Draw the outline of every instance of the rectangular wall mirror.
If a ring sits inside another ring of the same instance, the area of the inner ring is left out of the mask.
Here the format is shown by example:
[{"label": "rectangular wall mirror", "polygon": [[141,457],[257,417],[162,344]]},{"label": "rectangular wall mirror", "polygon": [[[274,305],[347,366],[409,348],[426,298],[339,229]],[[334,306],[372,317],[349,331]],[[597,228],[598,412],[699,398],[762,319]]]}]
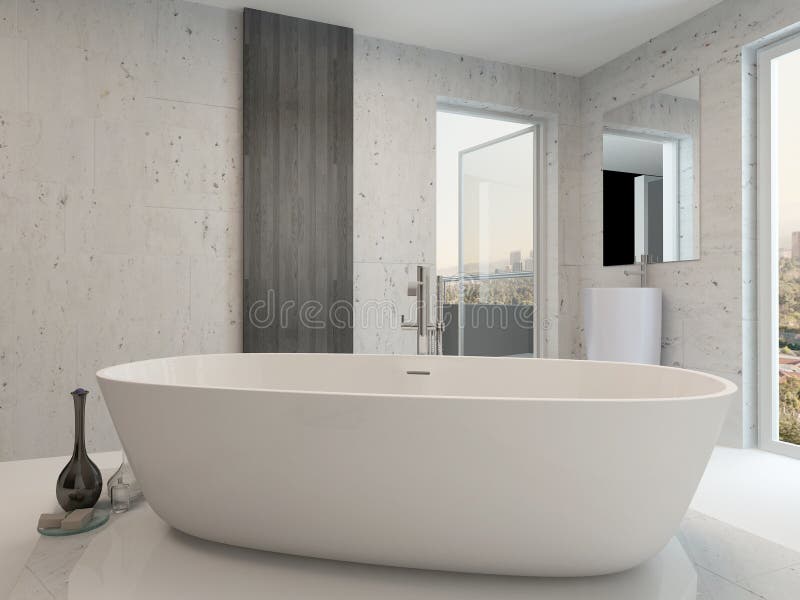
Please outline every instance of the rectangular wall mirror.
[{"label": "rectangular wall mirror", "polygon": [[645,97],[632,101],[605,114],[603,138],[603,266],[626,265],[644,260],[654,263],[699,259],[699,174],[700,94],[699,77],[695,76]]}]

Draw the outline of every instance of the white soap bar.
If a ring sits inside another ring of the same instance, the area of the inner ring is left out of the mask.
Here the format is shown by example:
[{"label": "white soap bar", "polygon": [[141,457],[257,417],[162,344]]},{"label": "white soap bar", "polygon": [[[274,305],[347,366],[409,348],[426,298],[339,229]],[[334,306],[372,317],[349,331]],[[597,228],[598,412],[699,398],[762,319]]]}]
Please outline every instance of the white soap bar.
[{"label": "white soap bar", "polygon": [[91,518],[94,508],[85,508],[83,509],[76,509],[69,513],[64,519],[61,524],[61,528],[67,530],[74,530],[79,529],[87,524]]},{"label": "white soap bar", "polygon": [[38,528],[43,529],[60,528],[62,522],[66,515],[66,513],[62,513],[46,514],[41,514],[38,523]]}]

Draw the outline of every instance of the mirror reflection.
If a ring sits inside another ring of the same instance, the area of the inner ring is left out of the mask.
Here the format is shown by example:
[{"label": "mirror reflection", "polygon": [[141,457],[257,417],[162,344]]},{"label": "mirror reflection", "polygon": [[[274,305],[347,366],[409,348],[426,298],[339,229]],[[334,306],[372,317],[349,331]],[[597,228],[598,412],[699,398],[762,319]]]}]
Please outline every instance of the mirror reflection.
[{"label": "mirror reflection", "polygon": [[694,77],[648,96],[632,101],[605,114],[603,140],[603,217],[604,223],[603,266],[626,265],[643,261],[654,263],[699,259],[699,180],[698,157],[700,125],[699,78]]}]

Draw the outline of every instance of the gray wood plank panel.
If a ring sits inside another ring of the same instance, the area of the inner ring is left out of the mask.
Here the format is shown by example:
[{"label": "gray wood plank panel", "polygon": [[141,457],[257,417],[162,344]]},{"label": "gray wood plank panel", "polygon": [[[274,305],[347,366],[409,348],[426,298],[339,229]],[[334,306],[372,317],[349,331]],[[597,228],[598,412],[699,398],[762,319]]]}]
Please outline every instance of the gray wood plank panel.
[{"label": "gray wood plank panel", "polygon": [[[245,352],[352,352],[353,253],[352,186],[353,156],[353,33],[350,29],[245,8],[244,23],[244,344]],[[338,318],[330,319],[333,310]]]}]

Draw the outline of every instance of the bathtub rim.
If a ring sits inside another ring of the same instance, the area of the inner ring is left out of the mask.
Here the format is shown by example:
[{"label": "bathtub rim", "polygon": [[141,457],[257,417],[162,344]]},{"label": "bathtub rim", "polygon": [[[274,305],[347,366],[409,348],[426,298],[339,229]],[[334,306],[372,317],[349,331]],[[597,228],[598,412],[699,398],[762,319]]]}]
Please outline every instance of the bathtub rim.
[{"label": "bathtub rim", "polygon": [[[96,379],[114,383],[133,384],[157,388],[170,388],[227,391],[236,392],[254,392],[300,396],[317,395],[326,397],[373,398],[395,399],[424,398],[522,402],[540,401],[545,402],[630,402],[696,401],[729,397],[739,389],[738,385],[723,377],[697,370],[670,366],[594,360],[550,358],[536,358],[532,360],[616,365],[627,367],[642,368],[647,370],[660,369],[690,373],[711,379],[723,385],[723,390],[709,394],[654,397],[612,398],[582,397],[498,396],[456,394],[448,395],[439,394],[363,392],[228,386],[217,386],[194,384],[178,384],[144,381],[111,375],[114,370],[131,365],[171,360],[223,357],[238,355],[284,355],[313,357],[338,356],[396,358],[424,358],[436,360],[440,355],[335,354],[329,353],[254,353],[232,352],[230,353],[218,353],[178,355],[127,362],[102,368],[95,373]],[[461,356],[445,358],[458,358],[462,360],[526,360],[518,357],[496,357]]]}]

